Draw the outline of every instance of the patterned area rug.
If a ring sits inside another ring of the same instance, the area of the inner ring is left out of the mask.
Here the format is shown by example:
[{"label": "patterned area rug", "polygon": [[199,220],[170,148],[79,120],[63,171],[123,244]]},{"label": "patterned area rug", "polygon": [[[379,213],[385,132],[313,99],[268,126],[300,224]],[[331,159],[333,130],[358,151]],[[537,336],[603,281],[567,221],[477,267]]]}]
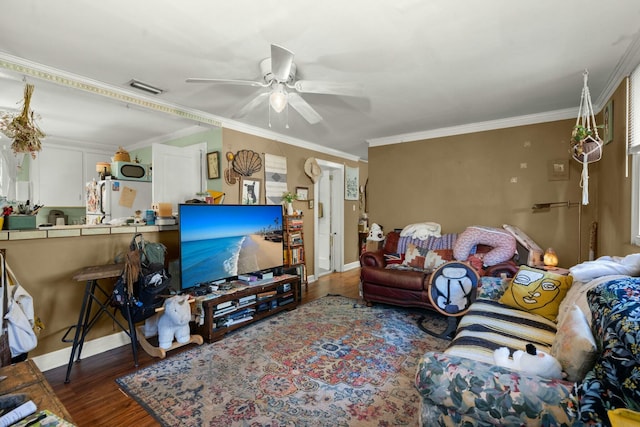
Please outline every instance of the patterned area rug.
[{"label": "patterned area rug", "polygon": [[[448,342],[428,336],[417,327],[417,319],[425,313],[386,306],[367,307],[357,304],[355,300],[338,296],[328,296],[298,307],[295,311],[281,313],[231,333],[219,342],[203,345],[167,358],[155,364],[116,380],[122,389],[139,403],[164,426],[386,426],[397,425],[414,426],[418,424],[419,396],[413,385],[418,358],[427,351],[444,349]],[[446,322],[433,313],[434,328],[444,328]]]}]

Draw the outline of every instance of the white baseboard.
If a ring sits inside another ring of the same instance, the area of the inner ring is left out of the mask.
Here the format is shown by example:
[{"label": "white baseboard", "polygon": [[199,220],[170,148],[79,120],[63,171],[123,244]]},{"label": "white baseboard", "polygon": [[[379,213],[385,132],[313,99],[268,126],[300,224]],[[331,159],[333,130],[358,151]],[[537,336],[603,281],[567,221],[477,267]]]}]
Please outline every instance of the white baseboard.
[{"label": "white baseboard", "polygon": [[[82,359],[87,358],[124,345],[130,345],[131,342],[128,335],[124,331],[99,338],[84,343],[82,351]],[[68,365],[72,347],[69,347],[49,353],[31,358],[41,371],[46,371],[61,366]]]},{"label": "white baseboard", "polygon": [[355,269],[360,267],[360,262],[358,261],[356,261],[351,263],[343,265],[343,271],[347,271]]},{"label": "white baseboard", "polygon": [[[129,337],[125,332],[121,332],[98,338],[84,343],[82,353],[82,358],[87,358],[124,345],[130,345],[130,341]],[[71,352],[71,346],[62,349],[31,358],[41,371],[45,371],[68,364]],[[345,271],[360,267],[359,262],[355,262],[343,266]],[[312,283],[317,280],[313,274],[307,277],[308,283]]]}]

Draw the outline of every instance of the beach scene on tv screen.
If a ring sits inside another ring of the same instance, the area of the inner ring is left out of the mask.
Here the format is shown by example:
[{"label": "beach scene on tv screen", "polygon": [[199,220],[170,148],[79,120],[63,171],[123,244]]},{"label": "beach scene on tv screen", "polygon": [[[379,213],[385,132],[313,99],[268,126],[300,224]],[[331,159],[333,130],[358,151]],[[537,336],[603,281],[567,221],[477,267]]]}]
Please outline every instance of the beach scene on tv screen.
[{"label": "beach scene on tv screen", "polygon": [[180,210],[179,221],[180,227],[181,287],[184,289],[212,281],[273,268],[283,265],[282,211],[280,205],[183,205]]}]

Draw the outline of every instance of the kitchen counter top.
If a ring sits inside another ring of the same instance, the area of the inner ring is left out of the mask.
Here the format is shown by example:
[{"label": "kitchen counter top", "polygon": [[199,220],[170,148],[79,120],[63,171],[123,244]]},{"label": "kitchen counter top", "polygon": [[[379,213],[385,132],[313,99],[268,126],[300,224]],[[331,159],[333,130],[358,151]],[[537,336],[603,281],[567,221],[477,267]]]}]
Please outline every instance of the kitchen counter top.
[{"label": "kitchen counter top", "polygon": [[121,234],[169,231],[178,230],[178,225],[131,225],[121,226],[99,225],[66,225],[62,226],[41,227],[37,229],[19,230],[0,230],[0,241],[37,239],[86,236],[116,234]]}]

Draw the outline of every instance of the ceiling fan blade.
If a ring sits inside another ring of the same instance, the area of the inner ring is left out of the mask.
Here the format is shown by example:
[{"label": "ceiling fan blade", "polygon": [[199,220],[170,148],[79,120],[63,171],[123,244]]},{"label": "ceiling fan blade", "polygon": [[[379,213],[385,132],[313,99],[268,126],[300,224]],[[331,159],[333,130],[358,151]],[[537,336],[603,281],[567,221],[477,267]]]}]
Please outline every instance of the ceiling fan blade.
[{"label": "ceiling fan blade", "polygon": [[301,93],[309,93],[324,94],[348,96],[364,96],[363,88],[361,84],[347,83],[340,83],[324,81],[299,80],[293,85],[287,85]]},{"label": "ceiling fan blade", "polygon": [[186,83],[205,83],[224,84],[228,84],[245,85],[257,87],[266,87],[267,85],[263,83],[256,81],[239,80],[227,79],[201,78],[190,78],[186,79]]},{"label": "ceiling fan blade", "polygon": [[268,92],[264,92],[259,94],[246,104],[237,112],[232,116],[235,118],[240,118],[245,116],[252,110],[258,106],[263,100],[267,99],[270,93]]},{"label": "ceiling fan blade", "polygon": [[271,70],[274,77],[277,81],[284,82],[288,81],[291,68],[293,63],[294,53],[285,48],[278,45],[272,44],[271,47]]},{"label": "ceiling fan blade", "polygon": [[322,121],[322,117],[297,93],[288,93],[288,99],[289,105],[301,114],[305,120],[307,120],[311,124],[315,124]]}]

